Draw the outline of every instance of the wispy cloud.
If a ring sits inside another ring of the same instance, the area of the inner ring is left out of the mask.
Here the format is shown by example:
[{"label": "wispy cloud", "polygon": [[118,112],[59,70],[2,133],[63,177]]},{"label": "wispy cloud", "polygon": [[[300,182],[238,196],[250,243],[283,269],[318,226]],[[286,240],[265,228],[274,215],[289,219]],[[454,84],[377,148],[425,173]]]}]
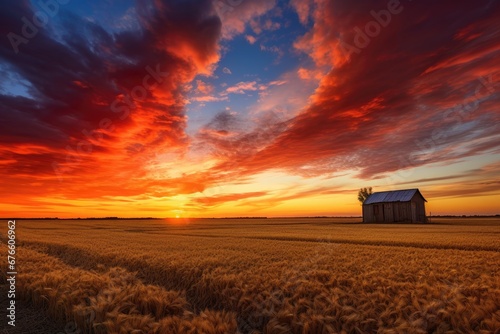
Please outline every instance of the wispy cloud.
[{"label": "wispy cloud", "polygon": [[233,86],[226,88],[226,92],[228,93],[237,94],[244,94],[249,91],[254,91],[258,90],[257,83],[257,81],[250,81],[248,82],[240,82]]},{"label": "wispy cloud", "polygon": [[248,42],[252,45],[256,43],[255,42],[257,41],[257,38],[251,35],[246,35],[245,37]]}]

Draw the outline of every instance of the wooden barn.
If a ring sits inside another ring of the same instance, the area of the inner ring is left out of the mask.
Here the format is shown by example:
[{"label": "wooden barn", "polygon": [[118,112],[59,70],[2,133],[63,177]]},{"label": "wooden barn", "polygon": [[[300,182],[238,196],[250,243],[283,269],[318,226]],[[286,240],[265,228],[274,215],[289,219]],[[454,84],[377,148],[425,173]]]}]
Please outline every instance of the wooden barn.
[{"label": "wooden barn", "polygon": [[363,223],[385,223],[402,222],[423,223],[427,222],[425,206],[426,199],[422,195],[418,189],[410,189],[406,190],[389,191],[381,192],[376,192],[370,195],[363,203]]}]

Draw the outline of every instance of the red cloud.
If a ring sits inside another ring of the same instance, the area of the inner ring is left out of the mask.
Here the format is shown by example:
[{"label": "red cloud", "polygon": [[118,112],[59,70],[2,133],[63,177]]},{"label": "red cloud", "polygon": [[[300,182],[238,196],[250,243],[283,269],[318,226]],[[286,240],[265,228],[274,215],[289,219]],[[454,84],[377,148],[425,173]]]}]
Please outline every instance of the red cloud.
[{"label": "red cloud", "polygon": [[[500,67],[497,63],[499,33],[492,23],[500,17],[500,5],[495,3],[479,8],[473,4],[448,1],[437,3],[417,2],[401,2],[397,7],[394,3],[378,2],[316,1],[312,15],[315,24],[296,44],[297,48],[308,53],[318,66],[330,65],[332,69],[322,80],[308,107],[284,127],[269,127],[266,138],[270,141],[261,144],[262,129],[242,135],[238,142],[240,150],[213,170],[220,172],[230,170],[236,175],[249,175],[273,168],[284,169],[292,173],[301,173],[301,166],[308,166],[307,175],[357,168],[361,177],[368,178],[430,163],[437,160],[444,161],[488,152],[499,147],[494,135],[498,132],[499,73]],[[377,17],[392,11],[390,22],[380,29],[379,35],[369,37],[369,43],[357,52],[346,52],[341,46],[347,43],[354,45],[359,29],[371,29]],[[227,142],[219,140],[213,143],[222,151],[229,147]],[[256,150],[249,149],[255,142],[260,149]]]},{"label": "red cloud", "polygon": [[[14,184],[28,184],[35,178],[39,185],[18,191],[25,194],[25,199],[12,196],[5,202],[18,202],[37,195],[63,196],[69,199],[110,195],[134,195],[146,193],[153,184],[132,182],[147,176],[144,168],[157,152],[187,149],[189,142],[185,130],[186,126],[184,86],[198,74],[210,73],[214,64],[218,61],[221,24],[211,1],[162,2],[140,3],[137,8],[140,30],[123,31],[112,35],[95,23],[72,16],[71,20],[63,20],[65,34],[58,40],[50,34],[50,30],[41,30],[23,49],[21,55],[15,55],[7,39],[0,44],[0,56],[3,66],[30,84],[30,97],[1,94],[2,113],[0,157],[5,163],[0,178],[10,181],[2,183],[3,194]],[[10,31],[19,23],[11,17],[33,17],[33,9],[27,4],[10,4],[1,7],[0,31]],[[201,186],[178,182],[178,191],[192,191]]]}]

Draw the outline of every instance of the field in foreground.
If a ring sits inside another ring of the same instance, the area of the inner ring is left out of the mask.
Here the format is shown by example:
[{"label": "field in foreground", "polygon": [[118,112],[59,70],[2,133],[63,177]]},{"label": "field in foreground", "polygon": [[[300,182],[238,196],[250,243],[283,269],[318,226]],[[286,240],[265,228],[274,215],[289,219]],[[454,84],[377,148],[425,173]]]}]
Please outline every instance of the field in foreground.
[{"label": "field in foreground", "polygon": [[[52,321],[72,326],[73,333],[252,333],[500,333],[500,219],[439,219],[428,225],[368,225],[356,223],[357,219],[296,219],[105,220],[17,221],[18,252],[17,257],[19,299],[41,309],[47,308]],[[6,258],[6,247],[2,241],[2,258]],[[7,271],[3,260],[2,275]],[[5,241],[5,230],[0,236]]]}]

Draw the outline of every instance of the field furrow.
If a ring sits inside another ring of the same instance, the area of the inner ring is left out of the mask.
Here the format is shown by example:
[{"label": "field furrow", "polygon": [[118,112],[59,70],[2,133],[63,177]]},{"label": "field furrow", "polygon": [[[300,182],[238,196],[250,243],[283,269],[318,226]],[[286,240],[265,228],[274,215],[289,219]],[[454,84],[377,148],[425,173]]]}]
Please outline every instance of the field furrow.
[{"label": "field furrow", "polygon": [[31,249],[19,248],[19,254],[24,260],[21,269],[22,273],[18,275],[19,283],[17,287],[21,300],[31,303],[36,307],[46,309],[51,317],[59,323],[68,322],[69,326],[79,333],[148,333],[152,334],[175,333],[205,333],[202,328],[207,329],[207,333],[222,333],[236,332],[237,328],[235,314],[230,312],[218,312],[206,309],[195,314],[191,305],[187,302],[183,291],[169,290],[153,285],[145,284],[137,278],[136,274],[119,267],[97,270],[86,270],[68,265],[57,258]]}]

